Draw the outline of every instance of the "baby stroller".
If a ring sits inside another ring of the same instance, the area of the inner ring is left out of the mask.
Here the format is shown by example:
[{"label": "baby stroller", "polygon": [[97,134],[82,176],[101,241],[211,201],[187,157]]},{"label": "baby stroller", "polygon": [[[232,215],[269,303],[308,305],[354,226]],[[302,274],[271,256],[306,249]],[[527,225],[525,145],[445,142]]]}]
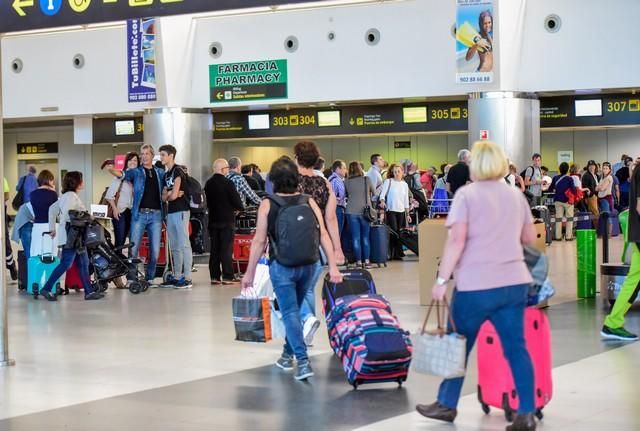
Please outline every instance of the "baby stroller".
[{"label": "baby stroller", "polygon": [[136,294],[148,290],[149,285],[144,276],[139,270],[138,266],[141,261],[137,259],[127,258],[122,254],[123,250],[133,248],[132,243],[117,247],[113,245],[109,232],[86,212],[70,211],[70,218],[72,226],[79,227],[84,224],[84,245],[89,256],[90,270],[93,276],[92,286],[94,290],[102,292],[106,291],[109,283],[129,274],[136,273],[136,279],[128,283],[130,292]]}]

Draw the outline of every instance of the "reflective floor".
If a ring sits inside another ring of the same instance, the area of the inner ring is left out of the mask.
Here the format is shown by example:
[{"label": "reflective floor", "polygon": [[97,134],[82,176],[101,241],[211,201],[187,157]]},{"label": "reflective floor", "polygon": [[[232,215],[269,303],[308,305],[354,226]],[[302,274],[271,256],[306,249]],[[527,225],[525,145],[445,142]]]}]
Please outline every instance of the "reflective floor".
[{"label": "reflective floor", "polygon": [[[10,296],[10,349],[17,366],[0,370],[0,431],[9,430],[256,430],[380,430],[421,429],[502,430],[506,424],[500,410],[484,417],[475,396],[476,375],[474,353],[455,425],[442,425],[413,414],[414,404],[434,400],[439,379],[412,373],[402,390],[393,384],[371,385],[353,392],[329,348],[324,324],[317,334],[312,352],[316,376],[307,383],[294,382],[292,375],[272,366],[280,351],[280,343],[256,344],[235,342],[231,313],[231,298],[239,293],[239,287],[209,286],[206,267],[199,267],[193,291],[157,289],[135,296],[126,291],[110,290],[105,301],[84,302],[81,295],[72,294],[56,303],[33,300],[12,290]],[[608,425],[618,430],[640,430],[640,366],[640,344],[604,343],[598,336],[605,309],[599,299],[575,300],[575,243],[554,243],[548,251],[553,260],[552,273],[558,292],[548,311],[553,330],[554,396],[538,429],[559,430],[602,430]],[[388,297],[403,326],[415,334],[426,310],[418,305],[417,261],[412,259],[372,271],[380,292]],[[629,313],[628,329],[640,332],[640,310]],[[614,242],[612,256],[616,255],[620,242]]]}]

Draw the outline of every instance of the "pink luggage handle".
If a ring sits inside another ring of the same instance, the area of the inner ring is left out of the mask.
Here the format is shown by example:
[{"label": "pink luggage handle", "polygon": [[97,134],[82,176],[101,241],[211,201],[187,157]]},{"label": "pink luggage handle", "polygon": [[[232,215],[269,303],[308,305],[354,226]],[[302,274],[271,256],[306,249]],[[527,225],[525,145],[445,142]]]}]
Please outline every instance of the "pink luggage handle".
[{"label": "pink luggage handle", "polygon": [[446,296],[442,301],[446,308],[447,309],[442,311],[443,315],[441,318],[440,307],[440,301],[436,300],[432,300],[429,306],[428,311],[421,330],[421,335],[423,335],[427,332],[426,327],[432,310],[435,304],[437,308],[437,313],[436,311],[438,325],[436,331],[438,335],[443,336],[447,333],[446,329],[442,327],[442,320],[448,320],[444,318],[444,314],[448,313],[448,319],[451,324],[454,333],[458,333],[455,323],[452,318],[451,310]]}]

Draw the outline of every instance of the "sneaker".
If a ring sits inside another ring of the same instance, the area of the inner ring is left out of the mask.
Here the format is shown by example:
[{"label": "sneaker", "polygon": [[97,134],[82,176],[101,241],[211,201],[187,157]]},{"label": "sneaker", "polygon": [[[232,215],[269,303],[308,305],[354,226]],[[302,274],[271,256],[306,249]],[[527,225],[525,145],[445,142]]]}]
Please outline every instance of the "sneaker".
[{"label": "sneaker", "polygon": [[305,321],[303,325],[303,335],[306,346],[311,346],[314,338],[315,334],[320,326],[320,321],[314,316],[309,316]]},{"label": "sneaker", "polygon": [[104,298],[104,295],[103,295],[98,292],[92,292],[88,294],[86,294],[84,299],[87,300],[98,300]]},{"label": "sneaker", "polygon": [[175,290],[176,289],[191,289],[193,285],[191,280],[187,280],[183,277],[173,286]]},{"label": "sneaker", "polygon": [[163,281],[160,286],[162,288],[172,288],[177,284],[179,280],[172,276],[168,276],[166,281]]},{"label": "sneaker", "polygon": [[275,363],[275,365],[283,370],[288,371],[292,370],[293,368],[294,359],[293,356],[288,356],[283,354]]},{"label": "sneaker", "polygon": [[603,327],[600,333],[603,338],[608,339],[612,339],[626,341],[633,341],[638,340],[638,336],[627,331],[624,327],[616,328],[611,328],[603,324]]},{"label": "sneaker", "polygon": [[297,364],[297,366],[294,378],[299,381],[305,380],[309,378],[314,376],[314,373],[309,361],[307,359],[307,361],[300,363]]}]

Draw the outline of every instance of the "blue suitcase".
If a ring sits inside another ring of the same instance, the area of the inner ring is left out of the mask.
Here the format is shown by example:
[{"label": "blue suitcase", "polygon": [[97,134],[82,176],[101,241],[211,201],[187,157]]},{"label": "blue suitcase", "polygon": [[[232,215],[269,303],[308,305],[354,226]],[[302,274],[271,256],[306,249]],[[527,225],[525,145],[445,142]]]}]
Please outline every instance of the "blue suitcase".
[{"label": "blue suitcase", "polygon": [[[27,289],[27,293],[37,299],[42,288],[48,280],[53,272],[60,262],[59,258],[48,252],[38,256],[33,256],[28,259],[27,268],[28,276]],[[54,293],[60,292],[60,284],[58,279],[54,281],[56,289]],[[42,241],[44,242],[44,237],[49,235],[49,232],[44,232]],[[43,245],[42,249],[45,249]]]},{"label": "blue suitcase", "polygon": [[387,225],[383,224],[372,224],[370,231],[370,262],[378,265],[379,268],[382,265],[387,266],[389,251],[389,229]]}]

